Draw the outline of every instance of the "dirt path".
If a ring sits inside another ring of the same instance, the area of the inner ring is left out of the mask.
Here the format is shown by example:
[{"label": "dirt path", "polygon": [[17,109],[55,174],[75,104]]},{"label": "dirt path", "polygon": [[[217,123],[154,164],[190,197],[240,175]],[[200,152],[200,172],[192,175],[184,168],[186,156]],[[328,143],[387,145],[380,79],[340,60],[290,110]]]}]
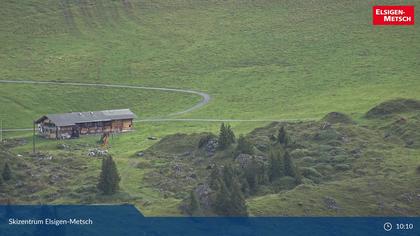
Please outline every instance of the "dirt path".
[{"label": "dirt path", "polygon": [[[19,80],[0,80],[0,83],[27,84],[44,84],[49,85],[72,86],[97,87],[114,88],[140,89],[147,90],[153,90],[171,92],[185,93],[197,95],[201,97],[201,101],[196,104],[188,109],[170,114],[165,117],[169,118],[157,118],[143,119],[135,120],[135,122],[284,122],[288,122],[308,120],[313,120],[316,118],[306,119],[239,119],[216,119],[194,118],[170,118],[170,117],[184,114],[192,112],[204,106],[209,103],[211,99],[210,95],[206,93],[193,90],[172,88],[154,87],[142,86],[128,85],[106,84],[85,83],[65,82],[37,81]],[[4,132],[27,131],[31,130],[31,128],[23,128],[17,129],[10,128],[6,129],[3,129]]]},{"label": "dirt path", "polygon": [[50,85],[71,86],[94,87],[118,88],[138,89],[147,90],[153,90],[171,92],[185,93],[197,95],[202,97],[201,101],[193,106],[185,110],[169,114],[168,116],[172,116],[179,115],[192,112],[193,111],[204,106],[211,101],[211,97],[209,94],[202,92],[192,90],[171,88],[155,87],[142,86],[128,85],[106,84],[85,83],[67,82],[61,82],[39,81],[15,80],[0,80],[0,83],[28,84],[45,84]]}]

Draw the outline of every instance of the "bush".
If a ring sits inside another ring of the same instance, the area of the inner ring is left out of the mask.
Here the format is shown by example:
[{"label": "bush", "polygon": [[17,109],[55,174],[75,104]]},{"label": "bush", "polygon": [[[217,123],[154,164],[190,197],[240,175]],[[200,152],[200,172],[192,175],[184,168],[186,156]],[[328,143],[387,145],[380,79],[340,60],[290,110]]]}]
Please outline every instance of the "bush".
[{"label": "bush", "polygon": [[324,175],[324,176],[329,174],[334,171],[334,167],[333,167],[329,164],[322,163],[318,163],[314,168],[319,172]]},{"label": "bush", "polygon": [[216,136],[212,134],[208,134],[206,135],[201,137],[198,144],[198,148],[201,148],[205,146],[203,145],[205,145],[211,140],[216,138]]},{"label": "bush", "polygon": [[282,177],[276,180],[272,183],[273,188],[275,192],[278,192],[282,190],[288,190],[292,189],[296,186],[296,182],[295,178],[288,176],[284,176],[286,177]]},{"label": "bush", "polygon": [[307,156],[305,157],[303,157],[302,160],[303,162],[310,163],[315,162],[315,159],[313,157]]},{"label": "bush", "polygon": [[320,173],[315,169],[311,167],[304,167],[300,169],[303,176],[307,178],[315,177],[320,178],[318,177],[322,177],[322,174]]},{"label": "bush", "polygon": [[311,152],[309,150],[305,149],[297,149],[295,150],[294,150],[290,153],[293,158],[299,158],[311,155]]},{"label": "bush", "polygon": [[335,164],[335,169],[340,171],[344,171],[352,169],[350,168],[352,167],[348,164],[337,164],[336,166]]},{"label": "bush", "polygon": [[253,155],[254,151],[253,149],[253,145],[242,135],[240,135],[236,149],[236,152],[239,154],[246,154]]}]

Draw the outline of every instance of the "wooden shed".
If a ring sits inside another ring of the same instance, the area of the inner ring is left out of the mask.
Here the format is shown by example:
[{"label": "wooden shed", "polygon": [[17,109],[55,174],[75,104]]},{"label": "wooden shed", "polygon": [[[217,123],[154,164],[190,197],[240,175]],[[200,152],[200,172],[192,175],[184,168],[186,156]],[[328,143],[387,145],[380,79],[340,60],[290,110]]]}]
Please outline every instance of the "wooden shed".
[{"label": "wooden shed", "polygon": [[110,110],[87,112],[76,112],[57,114],[53,114],[45,115],[35,121],[38,127],[38,134],[46,138],[55,139],[77,138],[81,135],[109,133],[119,133],[133,130],[133,119],[137,117],[130,109],[119,109],[117,110]]}]

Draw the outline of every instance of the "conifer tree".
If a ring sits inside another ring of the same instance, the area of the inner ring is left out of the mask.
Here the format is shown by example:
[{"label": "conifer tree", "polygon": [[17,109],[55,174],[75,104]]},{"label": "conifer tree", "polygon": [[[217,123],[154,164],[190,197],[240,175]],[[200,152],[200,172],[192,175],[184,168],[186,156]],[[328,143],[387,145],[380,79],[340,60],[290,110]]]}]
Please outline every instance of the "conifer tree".
[{"label": "conifer tree", "polygon": [[252,144],[242,135],[240,135],[238,139],[236,151],[237,153],[241,153],[246,154],[253,155],[254,152]]},{"label": "conifer tree", "polygon": [[11,170],[8,164],[9,163],[5,163],[3,170],[2,175],[3,180],[7,181],[11,179],[12,175]]},{"label": "conifer tree", "polygon": [[218,144],[219,148],[223,150],[224,149],[229,145],[228,136],[226,127],[224,123],[222,123],[220,129],[218,141]]},{"label": "conifer tree", "polygon": [[295,180],[295,184],[298,185],[302,184],[302,176],[300,171],[299,168],[296,167],[296,173]]},{"label": "conifer tree", "polygon": [[209,179],[209,185],[212,190],[217,191],[219,187],[220,176],[220,172],[218,168],[215,166],[214,166],[210,174]]},{"label": "conifer tree", "polygon": [[219,188],[220,174],[220,170],[215,165],[211,171],[209,178],[209,185],[212,190],[217,191]]},{"label": "conifer tree", "polygon": [[251,193],[255,193],[257,191],[258,183],[258,177],[259,171],[257,162],[256,162],[254,158],[246,167],[244,171],[245,172],[245,176],[246,182],[249,187],[249,189]]},{"label": "conifer tree", "polygon": [[223,167],[222,174],[222,178],[225,185],[228,189],[230,189],[232,188],[233,180],[235,177],[235,171],[231,165],[227,165]]},{"label": "conifer tree", "polygon": [[197,216],[202,215],[202,212],[200,203],[194,190],[193,189],[190,193],[190,203],[189,210],[191,215],[193,216]]},{"label": "conifer tree", "polygon": [[213,208],[216,214],[221,215],[228,215],[229,211],[230,203],[230,193],[227,188],[223,180],[220,180],[219,183],[219,188],[215,195],[215,197],[213,203]]},{"label": "conifer tree", "polygon": [[284,164],[282,159],[283,159],[281,154],[280,151],[276,150],[272,148],[269,153],[269,175],[269,179],[271,182],[283,176],[284,176]]},{"label": "conifer tree", "polygon": [[289,138],[287,133],[284,127],[285,126],[282,126],[279,131],[278,134],[278,138],[277,138],[279,143],[285,147],[287,147],[289,143]]},{"label": "conifer tree", "polygon": [[118,173],[118,171],[116,165],[111,156],[108,156],[102,160],[102,169],[100,175],[99,182],[97,186],[100,191],[107,195],[110,195],[115,193],[119,188],[120,177]]},{"label": "conifer tree", "polygon": [[294,164],[292,159],[287,151],[286,151],[284,155],[284,172],[286,176],[296,177],[297,176],[296,172],[296,168]]},{"label": "conifer tree", "polygon": [[246,203],[241,189],[241,185],[239,183],[237,178],[236,177],[232,184],[232,188],[230,196],[230,202],[229,206],[228,215],[233,216],[248,216]]},{"label": "conifer tree", "polygon": [[226,126],[227,134],[227,138],[229,145],[236,142],[236,138],[234,133],[233,130],[232,130],[230,125],[228,125]]},{"label": "conifer tree", "polygon": [[244,195],[245,196],[249,196],[250,194],[250,188],[247,180],[246,177],[244,177],[240,178],[240,180],[241,190]]},{"label": "conifer tree", "polygon": [[230,146],[233,143],[235,143],[235,136],[230,126],[231,125],[226,125],[223,123],[222,122],[220,129],[219,135],[218,142],[219,149],[223,150]]}]

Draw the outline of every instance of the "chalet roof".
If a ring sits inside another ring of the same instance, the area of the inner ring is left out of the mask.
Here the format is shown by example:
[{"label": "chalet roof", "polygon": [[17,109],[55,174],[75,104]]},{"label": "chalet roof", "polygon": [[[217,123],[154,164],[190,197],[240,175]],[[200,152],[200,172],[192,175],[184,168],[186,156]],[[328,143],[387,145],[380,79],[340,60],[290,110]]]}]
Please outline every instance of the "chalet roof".
[{"label": "chalet roof", "polygon": [[125,119],[133,119],[137,116],[129,109],[119,109],[117,110],[106,110],[102,111],[84,112],[76,112],[57,114],[49,114],[42,117],[35,122],[39,123],[46,119],[50,120],[57,126],[69,126],[74,125],[78,123],[87,123],[92,122],[107,121]]}]

